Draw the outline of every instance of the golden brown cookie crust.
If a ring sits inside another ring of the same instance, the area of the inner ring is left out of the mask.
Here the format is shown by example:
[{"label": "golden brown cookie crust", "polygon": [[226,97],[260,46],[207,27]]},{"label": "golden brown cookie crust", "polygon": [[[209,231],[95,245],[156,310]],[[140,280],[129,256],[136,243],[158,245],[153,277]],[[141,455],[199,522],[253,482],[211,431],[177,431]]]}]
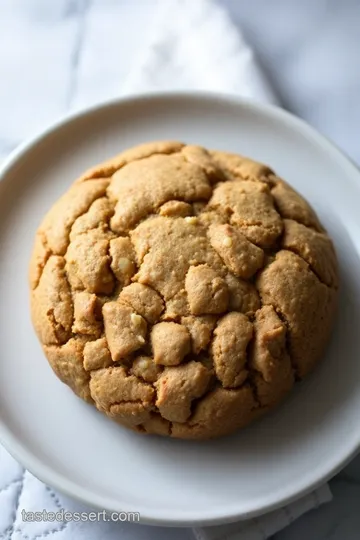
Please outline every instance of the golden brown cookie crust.
[{"label": "golden brown cookie crust", "polygon": [[86,172],[50,210],[37,231],[30,266],[31,308],[34,327],[50,364],[57,376],[77,394],[117,422],[139,432],[184,438],[205,439],[228,434],[250,423],[280,402],[291,390],[296,380],[305,377],[320,360],[330,335],[336,306],[338,275],[336,256],[332,243],[309,204],[267,166],[241,156],[177,142],[159,141],[132,148]]}]

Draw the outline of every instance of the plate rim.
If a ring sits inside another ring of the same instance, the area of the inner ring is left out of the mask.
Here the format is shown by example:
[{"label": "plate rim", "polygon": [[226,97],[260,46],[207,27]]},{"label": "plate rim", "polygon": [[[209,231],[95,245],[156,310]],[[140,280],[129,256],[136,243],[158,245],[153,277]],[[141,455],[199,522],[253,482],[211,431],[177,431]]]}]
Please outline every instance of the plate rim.
[{"label": "plate rim", "polygon": [[[330,140],[301,119],[277,106],[259,103],[235,95],[217,92],[191,91],[138,93],[127,96],[102,101],[65,115],[18,146],[10,154],[0,165],[0,181],[2,186],[8,174],[19,161],[34,150],[36,146],[60,129],[65,128],[93,113],[100,113],[108,108],[148,103],[161,100],[170,101],[184,100],[216,102],[237,107],[245,107],[284,125],[310,139],[311,143],[322,147],[347,173],[349,177],[357,176],[359,180],[353,183],[360,189],[360,171],[352,160]],[[270,499],[259,508],[248,511],[219,516],[204,515],[204,510],[201,517],[189,520],[189,517],[172,518],[159,511],[157,517],[152,511],[149,516],[140,512],[140,523],[160,526],[205,526],[218,525],[252,518],[273,511],[302,497],[317,488],[336,474],[354,458],[360,449],[360,434],[358,441],[336,458],[327,462],[327,466],[314,471],[312,482],[306,481],[286,490],[281,498],[276,500]],[[119,511],[115,498],[105,497],[87,490],[60,473],[55,471],[25,447],[11,431],[0,415],[0,442],[11,455],[37,478],[68,496],[89,506],[100,510]],[[136,511],[121,502],[121,512],[132,512]]]}]

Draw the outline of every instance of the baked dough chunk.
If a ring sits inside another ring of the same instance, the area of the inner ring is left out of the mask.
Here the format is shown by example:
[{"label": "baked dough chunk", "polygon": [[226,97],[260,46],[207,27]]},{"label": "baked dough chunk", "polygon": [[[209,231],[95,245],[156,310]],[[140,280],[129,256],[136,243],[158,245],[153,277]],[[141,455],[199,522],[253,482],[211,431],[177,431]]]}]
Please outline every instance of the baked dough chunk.
[{"label": "baked dough chunk", "polygon": [[34,327],[49,362],[56,375],[78,395],[116,422],[138,432],[182,438],[205,439],[225,435],[245,426],[280,403],[296,384],[314,368],[323,356],[333,325],[339,282],[336,255],[332,242],[308,202],[268,166],[241,155],[208,149],[175,141],[157,141],[131,148],[85,172],[47,213],[36,234],[30,265],[31,312]]}]

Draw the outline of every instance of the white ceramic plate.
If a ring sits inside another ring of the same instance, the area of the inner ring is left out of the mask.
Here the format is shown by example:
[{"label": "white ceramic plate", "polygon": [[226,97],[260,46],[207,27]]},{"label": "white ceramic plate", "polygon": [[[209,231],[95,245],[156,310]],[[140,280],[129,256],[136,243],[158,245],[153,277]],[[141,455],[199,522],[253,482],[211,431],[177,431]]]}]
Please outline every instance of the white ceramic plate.
[{"label": "white ceramic plate", "polygon": [[[347,158],[304,123],[281,110],[226,97],[194,94],[134,98],[113,102],[66,119],[15,152],[2,168],[0,187],[0,439],[12,454],[40,479],[89,505],[114,511],[139,511],[145,523],[173,525],[214,524],[258,515],[284,504],[307,492],[331,476],[355,454],[360,445],[360,333],[358,328],[360,317],[359,253],[360,249],[360,174]],[[335,241],[341,265],[342,286],[338,322],[324,362],[308,380],[300,384],[282,407],[253,426],[232,437],[212,442],[198,443],[142,436],[123,429],[80,400],[54,376],[43,355],[31,326],[28,305],[27,267],[35,229],[46,210],[84,169],[134,144],[153,139],[176,139],[246,154],[270,165],[311,201]]]}]

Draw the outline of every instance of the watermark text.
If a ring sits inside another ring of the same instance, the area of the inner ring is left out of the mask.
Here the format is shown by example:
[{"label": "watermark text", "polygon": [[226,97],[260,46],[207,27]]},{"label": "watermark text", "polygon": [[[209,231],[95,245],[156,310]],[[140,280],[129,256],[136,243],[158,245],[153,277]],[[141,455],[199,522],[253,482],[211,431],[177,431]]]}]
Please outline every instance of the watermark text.
[{"label": "watermark text", "polygon": [[62,509],[55,512],[46,510],[31,512],[33,511],[26,511],[24,508],[21,512],[22,521],[27,522],[102,522],[140,522],[140,514],[137,512],[108,512],[104,510],[99,511],[81,512],[72,512]]}]

